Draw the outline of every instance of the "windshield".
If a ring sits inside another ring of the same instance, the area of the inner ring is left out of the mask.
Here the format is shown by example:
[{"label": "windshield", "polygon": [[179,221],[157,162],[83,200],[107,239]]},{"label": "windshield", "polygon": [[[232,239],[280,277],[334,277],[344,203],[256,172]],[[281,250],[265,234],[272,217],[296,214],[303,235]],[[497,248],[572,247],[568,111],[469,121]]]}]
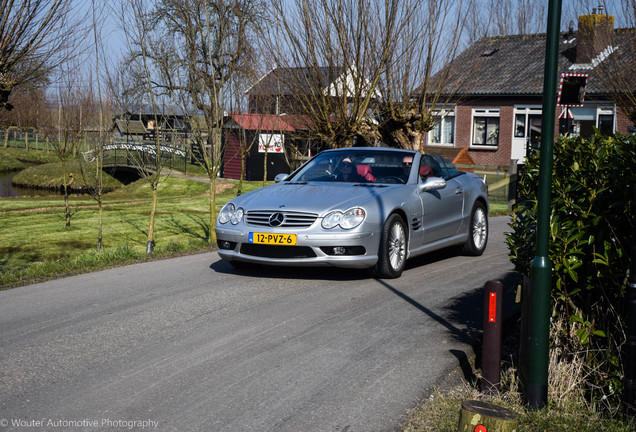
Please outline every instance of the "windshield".
[{"label": "windshield", "polygon": [[389,150],[384,151],[372,150],[367,151],[359,150],[346,151],[325,152],[318,155],[287,180],[295,182],[343,182],[352,183],[405,184],[409,178],[414,152],[393,151]]}]

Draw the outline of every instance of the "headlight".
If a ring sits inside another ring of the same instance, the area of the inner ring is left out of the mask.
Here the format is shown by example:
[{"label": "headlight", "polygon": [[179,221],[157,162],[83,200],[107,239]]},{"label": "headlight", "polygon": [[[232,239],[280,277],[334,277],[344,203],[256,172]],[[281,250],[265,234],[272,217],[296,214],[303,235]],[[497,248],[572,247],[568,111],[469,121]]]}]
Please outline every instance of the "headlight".
[{"label": "headlight", "polygon": [[244,211],[242,208],[238,208],[232,215],[231,213],[230,222],[234,225],[235,225],[242,221],[244,213]]},{"label": "headlight", "polygon": [[242,219],[245,211],[241,208],[236,209],[233,203],[227,203],[222,209],[219,214],[218,221],[220,224],[224,224],[230,221],[234,225],[238,224]]},{"label": "headlight", "polygon": [[352,229],[360,225],[365,220],[365,211],[361,208],[354,208],[346,211],[347,212],[334,211],[325,216],[322,221],[322,227],[326,229],[331,229],[339,226],[344,229]]}]

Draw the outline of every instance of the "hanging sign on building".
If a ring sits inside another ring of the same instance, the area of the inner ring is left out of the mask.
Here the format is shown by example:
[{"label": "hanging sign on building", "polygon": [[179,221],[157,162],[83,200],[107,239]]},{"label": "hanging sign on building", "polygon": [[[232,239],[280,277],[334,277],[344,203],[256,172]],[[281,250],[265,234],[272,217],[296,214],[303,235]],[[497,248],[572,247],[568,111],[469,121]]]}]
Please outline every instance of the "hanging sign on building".
[{"label": "hanging sign on building", "polygon": [[283,149],[284,139],[284,134],[259,134],[259,145],[258,152],[263,153],[267,152],[270,153],[282,153]]},{"label": "hanging sign on building", "polygon": [[584,74],[562,73],[557,100],[557,106],[572,107],[583,107],[588,74]]}]

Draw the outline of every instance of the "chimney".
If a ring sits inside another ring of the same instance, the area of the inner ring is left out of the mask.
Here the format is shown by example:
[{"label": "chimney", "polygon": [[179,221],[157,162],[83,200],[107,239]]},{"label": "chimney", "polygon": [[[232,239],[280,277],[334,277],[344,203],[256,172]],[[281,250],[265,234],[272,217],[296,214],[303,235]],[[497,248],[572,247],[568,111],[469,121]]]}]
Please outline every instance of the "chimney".
[{"label": "chimney", "polygon": [[578,20],[578,29],[576,55],[576,64],[588,64],[612,43],[612,38],[614,27],[614,16],[606,15],[602,15],[602,7],[600,9],[601,13],[597,13],[595,8],[592,14],[580,16]]}]

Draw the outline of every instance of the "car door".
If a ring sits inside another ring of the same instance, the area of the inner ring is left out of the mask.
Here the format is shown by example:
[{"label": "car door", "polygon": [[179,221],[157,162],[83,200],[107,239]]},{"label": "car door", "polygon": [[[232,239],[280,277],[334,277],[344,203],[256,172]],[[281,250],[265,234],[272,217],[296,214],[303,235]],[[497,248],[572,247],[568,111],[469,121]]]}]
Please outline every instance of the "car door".
[{"label": "car door", "polygon": [[[463,217],[464,195],[463,187],[458,178],[449,178],[438,161],[431,155],[422,155],[420,166],[420,172],[425,172],[428,174],[420,177],[419,181],[423,184],[427,176],[440,177],[446,179],[446,187],[442,189],[429,191],[420,192],[423,206],[423,218],[424,244],[429,243],[453,236],[459,232],[462,222]],[[421,167],[429,167],[429,170]]]}]

